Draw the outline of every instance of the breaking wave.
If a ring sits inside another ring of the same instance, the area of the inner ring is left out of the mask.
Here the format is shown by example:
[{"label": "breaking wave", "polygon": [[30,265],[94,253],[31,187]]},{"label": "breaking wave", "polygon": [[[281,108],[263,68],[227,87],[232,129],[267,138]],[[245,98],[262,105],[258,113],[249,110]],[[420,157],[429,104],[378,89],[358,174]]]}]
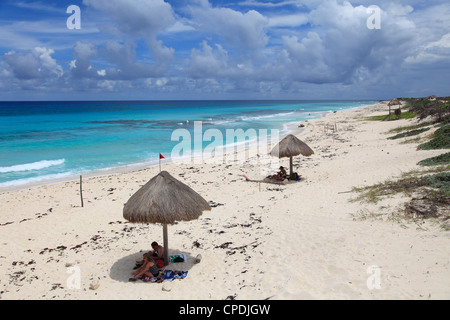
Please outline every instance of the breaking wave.
[{"label": "breaking wave", "polygon": [[58,160],[44,160],[36,162],[11,166],[5,167],[0,167],[0,173],[20,172],[25,171],[39,170],[47,168],[53,166],[62,165],[65,161],[65,159],[60,159]]}]

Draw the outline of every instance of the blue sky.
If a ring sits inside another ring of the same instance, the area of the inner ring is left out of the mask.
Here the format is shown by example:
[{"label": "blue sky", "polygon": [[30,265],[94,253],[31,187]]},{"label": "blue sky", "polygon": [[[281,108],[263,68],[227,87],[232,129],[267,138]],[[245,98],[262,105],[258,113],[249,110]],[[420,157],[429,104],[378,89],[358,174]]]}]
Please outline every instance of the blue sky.
[{"label": "blue sky", "polygon": [[[94,100],[117,99],[125,100],[188,99],[388,99],[395,97],[450,95],[450,3],[446,1],[402,0],[398,1],[280,0],[190,0],[84,0],[56,1],[24,0],[20,1],[2,0],[0,4],[0,100]],[[81,29],[68,29],[66,23],[70,15],[66,11],[71,4],[80,7]]]}]

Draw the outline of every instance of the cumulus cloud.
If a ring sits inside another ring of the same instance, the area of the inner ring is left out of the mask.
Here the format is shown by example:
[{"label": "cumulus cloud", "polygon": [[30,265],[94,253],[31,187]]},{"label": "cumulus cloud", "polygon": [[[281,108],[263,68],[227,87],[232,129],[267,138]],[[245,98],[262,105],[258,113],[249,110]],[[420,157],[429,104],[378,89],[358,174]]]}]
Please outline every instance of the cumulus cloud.
[{"label": "cumulus cloud", "polygon": [[83,0],[83,3],[100,11],[108,13],[114,23],[115,28],[122,33],[134,38],[141,37],[147,40],[151,53],[158,61],[165,61],[173,56],[174,50],[164,46],[161,41],[157,40],[157,34],[175,26],[176,20],[171,5],[163,0],[135,0],[131,1],[123,0]]},{"label": "cumulus cloud", "polygon": [[86,78],[94,77],[98,74],[96,72],[93,68],[90,61],[91,58],[95,58],[97,55],[97,49],[95,44],[91,43],[85,43],[78,41],[75,45],[73,49],[73,55],[75,59],[70,62],[70,68],[72,73],[75,78],[79,78],[88,77]]},{"label": "cumulus cloud", "polygon": [[323,41],[317,33],[313,32],[309,32],[307,36],[300,40],[295,36],[287,36],[283,37],[283,51],[280,62],[284,67],[286,76],[293,80],[312,83],[334,81],[334,74],[324,60],[326,52]]},{"label": "cumulus cloud", "polygon": [[367,7],[361,6],[354,6],[345,1],[341,5],[336,1],[328,1],[321,4],[309,14],[310,21],[315,27],[317,31],[311,31],[301,38],[296,36],[283,36],[283,51],[280,57],[281,65],[290,78],[298,81],[314,83],[349,83],[360,81],[367,81],[371,75],[378,73],[382,69],[387,71],[401,63],[406,57],[410,48],[414,46],[414,28],[412,24],[396,18],[390,13],[381,10],[382,26],[380,30],[372,30],[367,27],[367,20],[370,15]]},{"label": "cumulus cloud", "polygon": [[15,52],[13,51],[5,54],[4,59],[11,69],[12,71],[19,80],[26,80],[50,77],[60,77],[63,73],[63,69],[52,56],[54,54],[54,50],[42,47],[37,47],[32,50],[24,52]]},{"label": "cumulus cloud", "polygon": [[[309,92],[320,97],[320,87],[328,94],[346,92],[350,95],[370,92],[369,87],[386,93],[397,88],[407,91],[410,78],[419,75],[426,81],[434,84],[432,77],[424,78],[432,69],[436,79],[450,67],[450,4],[435,0],[427,1],[426,5],[420,0],[379,1],[363,0],[356,2],[340,0],[325,0],[239,1],[225,5],[213,0],[193,0],[188,3],[159,0],[82,0],[91,17],[100,16],[99,33],[82,41],[71,33],[65,46],[52,46],[55,42],[46,43],[45,38],[29,41],[25,38],[11,40],[0,60],[0,88],[21,88],[47,90],[58,88],[69,91],[96,92],[147,92],[171,95],[209,94],[211,98],[220,93],[244,96],[247,91],[253,97],[267,96],[284,98],[289,92],[294,96]],[[371,12],[368,8],[375,3],[380,9],[382,29],[369,29],[366,24]],[[12,33],[12,26],[21,25],[17,22],[0,33],[4,44]],[[32,28],[41,29],[46,24],[34,24]],[[83,10],[82,19],[88,17]],[[418,79],[416,87],[421,88]],[[57,30],[62,34],[67,31]]]},{"label": "cumulus cloud", "polygon": [[158,64],[149,63],[138,61],[136,54],[136,45],[132,42],[121,43],[116,41],[108,41],[102,49],[101,51],[104,58],[115,66],[114,68],[106,68],[105,75],[108,79],[115,80],[129,80],[153,77],[158,77],[164,74],[165,68],[161,68]]},{"label": "cumulus cloud", "polygon": [[228,55],[227,51],[223,49],[221,45],[216,44],[216,51],[204,41],[202,44],[202,50],[193,49],[190,56],[189,63],[186,69],[187,74],[191,77],[195,79],[212,77],[221,75],[227,68],[227,63]]},{"label": "cumulus cloud", "polygon": [[107,12],[112,18],[115,23],[115,27],[122,32],[126,34],[133,35],[147,36],[149,33],[155,35],[159,32],[171,27],[175,22],[174,14],[170,4],[162,0],[136,0],[132,1],[120,0],[83,0],[83,4],[90,6],[98,10]]},{"label": "cumulus cloud", "polygon": [[308,15],[303,13],[300,13],[296,14],[280,15],[269,17],[268,24],[269,27],[296,27],[304,25],[308,23],[309,21]]},{"label": "cumulus cloud", "polygon": [[269,20],[254,9],[244,13],[227,8],[218,8],[212,7],[208,1],[202,1],[200,6],[195,6],[191,7],[191,13],[196,24],[199,30],[203,32],[212,32],[224,38],[228,44],[241,51],[255,53],[264,48],[268,42],[268,37],[265,31],[265,27],[269,24]]},{"label": "cumulus cloud", "polygon": [[437,63],[450,63],[450,49],[448,45],[449,41],[450,19],[447,18],[450,16],[450,4],[440,4],[440,5],[427,8],[420,12],[413,11],[410,15],[414,21],[415,43],[414,42],[415,48],[409,51],[409,55],[405,60],[406,64],[416,67],[419,65],[427,65]]}]

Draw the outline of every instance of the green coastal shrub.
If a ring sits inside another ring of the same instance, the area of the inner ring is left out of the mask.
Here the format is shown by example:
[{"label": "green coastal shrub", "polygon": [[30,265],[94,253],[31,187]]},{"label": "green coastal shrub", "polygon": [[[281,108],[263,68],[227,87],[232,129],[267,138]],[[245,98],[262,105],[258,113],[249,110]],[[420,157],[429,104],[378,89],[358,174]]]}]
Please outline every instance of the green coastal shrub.
[{"label": "green coastal shrub", "polygon": [[450,172],[444,172],[433,175],[424,177],[421,179],[432,187],[438,189],[442,192],[448,196],[450,196]]},{"label": "green coastal shrub", "polygon": [[424,119],[428,117],[432,118],[435,122],[439,122],[448,121],[450,118],[450,102],[447,102],[449,97],[444,97],[431,100],[427,98],[417,98],[407,99],[407,106],[409,107],[409,111],[412,112],[417,113],[420,120]]},{"label": "green coastal shrub", "polygon": [[398,134],[394,136],[387,138],[390,139],[397,139],[412,136],[417,135],[429,130],[429,128],[423,128],[421,129],[413,130]]},{"label": "green coastal shrub", "polygon": [[[416,117],[417,116],[416,113],[412,112],[402,112],[400,118],[397,117],[394,113],[395,112],[391,112],[391,119],[397,119],[395,120],[404,119],[411,119]],[[389,116],[389,114],[386,115],[374,116],[364,118],[364,120],[369,121],[380,121],[387,120],[387,119]]]},{"label": "green coastal shrub", "polygon": [[444,149],[450,149],[450,125],[446,125],[436,130],[436,131],[433,136],[433,138],[429,141],[423,144],[419,145],[419,149],[423,150]]},{"label": "green coastal shrub", "polygon": [[450,164],[450,152],[447,153],[443,154],[442,154],[438,156],[426,159],[419,162],[418,165],[425,166],[432,166],[441,165]]}]

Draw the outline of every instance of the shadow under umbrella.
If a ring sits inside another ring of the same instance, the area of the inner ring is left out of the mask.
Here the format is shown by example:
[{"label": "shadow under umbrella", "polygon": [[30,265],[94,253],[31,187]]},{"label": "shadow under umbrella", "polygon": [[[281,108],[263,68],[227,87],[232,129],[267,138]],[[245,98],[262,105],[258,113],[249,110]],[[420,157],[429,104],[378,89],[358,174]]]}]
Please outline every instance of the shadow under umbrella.
[{"label": "shadow under umbrella", "polygon": [[[122,258],[115,262],[112,266],[110,270],[110,275],[111,279],[122,282],[129,282],[129,278],[133,275],[131,274],[136,270],[132,269],[136,266],[136,261],[142,260],[142,257],[145,251],[141,251],[129,255]],[[185,254],[186,258],[185,262],[170,263],[160,270],[187,271],[191,270],[196,262],[196,258],[189,253],[174,249],[169,252],[173,255],[178,255]]]}]

